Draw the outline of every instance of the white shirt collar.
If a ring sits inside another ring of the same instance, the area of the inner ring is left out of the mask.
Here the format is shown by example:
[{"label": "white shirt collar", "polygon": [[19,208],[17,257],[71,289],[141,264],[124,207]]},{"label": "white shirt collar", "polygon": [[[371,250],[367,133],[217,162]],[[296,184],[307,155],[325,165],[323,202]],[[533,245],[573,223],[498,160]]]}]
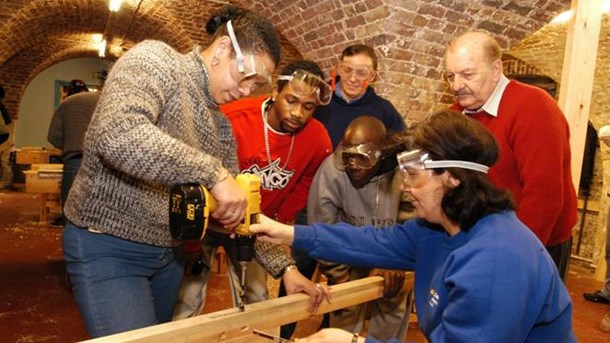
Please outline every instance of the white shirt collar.
[{"label": "white shirt collar", "polygon": [[500,78],[492,94],[485,104],[481,108],[477,110],[472,111],[464,109],[463,113],[468,114],[479,112],[483,110],[490,115],[496,117],[498,116],[498,109],[504,92],[510,80],[503,74],[501,74]]}]

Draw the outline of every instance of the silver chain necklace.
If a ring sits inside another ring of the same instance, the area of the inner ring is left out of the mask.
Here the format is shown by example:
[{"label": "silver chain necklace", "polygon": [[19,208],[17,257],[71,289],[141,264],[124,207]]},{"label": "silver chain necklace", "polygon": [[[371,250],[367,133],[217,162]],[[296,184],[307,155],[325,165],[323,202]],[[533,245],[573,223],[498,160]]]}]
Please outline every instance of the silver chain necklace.
[{"label": "silver chain necklace", "polygon": [[291,141],[288,154],[285,162],[283,167],[279,168],[272,165],[270,150],[269,137],[268,130],[269,130],[268,126],[270,126],[268,122],[269,109],[271,105],[270,101],[264,108],[263,116],[264,122],[263,124],[264,128],[264,135],[266,154],[268,162],[270,168],[280,171],[284,170],[289,162],[293,149],[295,138],[295,134],[291,134]]}]

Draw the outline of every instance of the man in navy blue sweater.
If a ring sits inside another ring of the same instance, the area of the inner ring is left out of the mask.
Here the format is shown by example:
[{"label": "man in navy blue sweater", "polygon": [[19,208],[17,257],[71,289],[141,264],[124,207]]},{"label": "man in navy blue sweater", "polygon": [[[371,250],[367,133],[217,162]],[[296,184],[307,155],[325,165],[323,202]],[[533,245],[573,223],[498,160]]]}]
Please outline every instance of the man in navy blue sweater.
[{"label": "man in navy blue sweater", "polygon": [[387,128],[399,132],[405,130],[405,123],[401,116],[390,102],[376,94],[373,88],[369,85],[375,80],[377,73],[377,57],[373,49],[367,45],[358,44],[347,47],[343,50],[337,70],[337,75],[331,80],[334,92],[331,102],[325,106],[319,106],[314,114],[314,118],[320,121],[327,129],[334,148],[339,144],[348,125],[356,118],[363,115],[375,116],[381,120]]}]

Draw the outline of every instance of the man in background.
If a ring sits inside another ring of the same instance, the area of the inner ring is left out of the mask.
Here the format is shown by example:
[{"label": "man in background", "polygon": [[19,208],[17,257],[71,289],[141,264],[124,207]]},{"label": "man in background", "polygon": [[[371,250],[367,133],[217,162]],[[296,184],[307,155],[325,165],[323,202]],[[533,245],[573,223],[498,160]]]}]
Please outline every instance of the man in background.
[{"label": "man in background", "polygon": [[343,50],[337,70],[337,74],[331,80],[334,93],[329,105],[317,107],[314,117],[326,127],[333,144],[333,150],[337,146],[349,124],[358,117],[364,115],[370,115],[379,118],[387,129],[399,132],[405,130],[405,123],[401,116],[389,101],[376,94],[371,84],[376,80],[378,63],[376,53],[372,47],[360,44],[349,46]]},{"label": "man in background", "polygon": [[484,32],[467,32],[452,40],[448,45],[445,56],[446,78],[457,102],[453,107],[480,122],[493,133],[500,146],[500,159],[489,171],[489,179],[499,187],[510,190],[516,205],[517,216],[531,229],[545,246],[557,266],[560,275],[564,281],[567,275],[572,241],[572,229],[577,220],[576,194],[571,175],[571,159],[568,124],[556,102],[545,90],[508,79],[503,73],[500,48],[496,40]]},{"label": "man in background", "polygon": [[0,121],[0,161],[1,169],[0,171],[2,176],[0,180],[0,189],[12,189],[12,182],[13,174],[10,162],[10,150],[13,146],[13,142],[11,137],[12,129],[12,120],[4,104],[5,90],[1,84],[0,87],[0,110],[1,114]]},{"label": "man in background", "polygon": [[69,85],[68,96],[57,108],[52,117],[48,131],[47,140],[55,147],[62,150],[63,171],[61,193],[62,208],[66,201],[70,189],[80,167],[83,154],[83,143],[84,137],[101,92],[89,92],[85,83],[81,80],[72,80]]}]

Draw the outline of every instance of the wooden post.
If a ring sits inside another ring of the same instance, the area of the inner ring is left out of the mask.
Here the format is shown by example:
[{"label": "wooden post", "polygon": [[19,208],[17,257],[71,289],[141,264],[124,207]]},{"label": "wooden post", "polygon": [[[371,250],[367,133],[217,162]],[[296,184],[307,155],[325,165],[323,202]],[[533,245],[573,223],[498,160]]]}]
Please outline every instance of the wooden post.
[{"label": "wooden post", "polygon": [[38,225],[46,225],[47,223],[47,205],[48,193],[41,193],[40,196],[40,202],[39,221]]},{"label": "wooden post", "polygon": [[[85,342],[92,343],[143,342],[149,343],[160,342],[203,342],[207,343],[218,342],[226,343],[249,342],[259,342],[252,332],[253,329],[264,330],[275,328],[285,324],[308,318],[312,315],[308,312],[309,296],[302,294],[295,294],[245,306],[245,312],[235,308],[171,322],[90,340]],[[383,278],[375,276],[331,286],[332,303],[322,302],[317,314],[321,314],[379,298],[383,296]],[[268,339],[260,342],[269,342]]]},{"label": "wooden post", "polygon": [[573,14],[567,26],[567,36],[558,104],[566,117],[570,128],[570,144],[572,155],[572,174],[574,185],[578,187],[581,171],[591,100],[601,21],[601,10],[602,4],[601,0],[572,0],[571,7]]},{"label": "wooden post", "polygon": [[572,172],[572,176],[574,184],[577,190],[580,180],[589,115],[597,55],[601,18],[602,0],[572,0],[571,7],[573,14],[567,26],[567,36],[559,97],[559,105],[567,119],[571,135],[570,139]]}]

